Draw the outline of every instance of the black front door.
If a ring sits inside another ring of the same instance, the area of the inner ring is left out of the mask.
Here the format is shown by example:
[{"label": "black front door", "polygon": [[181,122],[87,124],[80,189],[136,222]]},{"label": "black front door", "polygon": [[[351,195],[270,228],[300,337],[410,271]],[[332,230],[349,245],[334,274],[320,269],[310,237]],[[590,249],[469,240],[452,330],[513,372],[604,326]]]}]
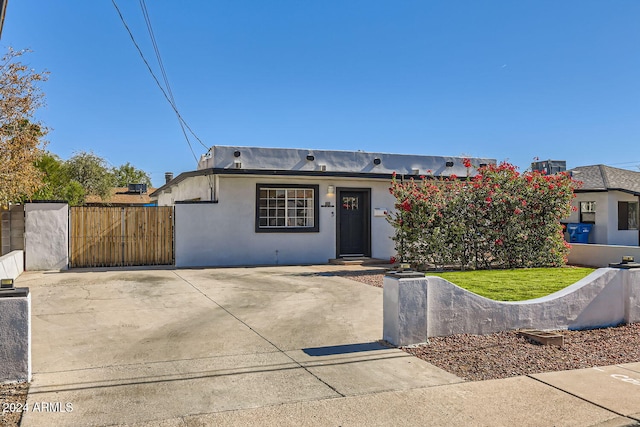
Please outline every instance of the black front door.
[{"label": "black front door", "polygon": [[370,256],[369,241],[369,192],[344,189],[339,191],[338,196],[339,211],[338,244],[338,256]]}]

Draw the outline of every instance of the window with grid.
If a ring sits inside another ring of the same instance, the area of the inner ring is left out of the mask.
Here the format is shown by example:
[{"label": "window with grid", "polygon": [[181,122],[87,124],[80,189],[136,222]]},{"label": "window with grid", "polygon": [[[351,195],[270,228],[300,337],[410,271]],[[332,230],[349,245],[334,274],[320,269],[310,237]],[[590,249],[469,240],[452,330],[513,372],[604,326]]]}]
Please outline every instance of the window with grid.
[{"label": "window with grid", "polygon": [[584,201],[580,203],[580,223],[595,223],[596,207],[596,201]]},{"label": "window with grid", "polygon": [[258,184],[256,192],[256,232],[281,232],[294,231],[311,232],[318,231],[318,186],[286,185]]}]

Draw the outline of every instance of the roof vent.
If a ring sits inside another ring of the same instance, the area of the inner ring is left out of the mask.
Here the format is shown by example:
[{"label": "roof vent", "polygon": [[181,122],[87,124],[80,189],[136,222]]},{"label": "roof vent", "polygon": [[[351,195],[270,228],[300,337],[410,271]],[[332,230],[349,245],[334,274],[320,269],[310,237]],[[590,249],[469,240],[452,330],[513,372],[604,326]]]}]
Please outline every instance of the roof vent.
[{"label": "roof vent", "polygon": [[374,158],[373,162],[375,166],[376,165],[380,165],[381,163],[381,159],[379,158]]},{"label": "roof vent", "polygon": [[454,166],[454,162],[452,161],[447,161],[445,164],[446,167],[452,167]]},{"label": "roof vent", "polygon": [[165,175],[165,183],[169,183],[172,179],[173,181],[173,173],[171,172],[166,172]]}]

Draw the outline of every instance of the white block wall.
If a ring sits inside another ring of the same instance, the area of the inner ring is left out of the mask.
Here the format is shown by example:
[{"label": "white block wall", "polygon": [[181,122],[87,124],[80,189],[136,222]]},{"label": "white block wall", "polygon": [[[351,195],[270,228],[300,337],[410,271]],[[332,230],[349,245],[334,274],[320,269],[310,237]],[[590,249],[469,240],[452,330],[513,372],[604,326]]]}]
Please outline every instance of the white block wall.
[{"label": "white block wall", "polygon": [[0,297],[0,342],[0,382],[13,381],[31,381],[31,297],[30,293],[25,296],[15,297]]},{"label": "white block wall", "polygon": [[578,265],[596,267],[608,267],[610,263],[617,263],[621,262],[623,256],[633,256],[636,262],[640,262],[640,247],[636,246],[607,245],[585,244],[572,243],[568,258],[568,263],[574,265]]},{"label": "white block wall", "polygon": [[[541,298],[516,302],[503,302],[491,300],[470,292],[439,277],[431,276],[424,278],[398,280],[386,276],[384,280],[385,288],[395,283],[396,287],[409,286],[409,292],[384,293],[384,308],[385,330],[395,330],[400,324],[404,329],[394,334],[385,334],[386,339],[397,337],[398,342],[390,341],[396,345],[408,345],[423,342],[425,337],[444,336],[459,334],[488,334],[501,331],[520,329],[560,330],[565,329],[577,330],[613,326],[622,323],[635,323],[640,321],[640,270],[601,268],[574,284],[553,294]],[[426,322],[421,321],[425,316]]]},{"label": "white block wall", "polygon": [[62,270],[68,268],[69,260],[68,244],[69,226],[69,208],[67,203],[26,203],[25,208],[25,269],[29,271],[40,270]]}]

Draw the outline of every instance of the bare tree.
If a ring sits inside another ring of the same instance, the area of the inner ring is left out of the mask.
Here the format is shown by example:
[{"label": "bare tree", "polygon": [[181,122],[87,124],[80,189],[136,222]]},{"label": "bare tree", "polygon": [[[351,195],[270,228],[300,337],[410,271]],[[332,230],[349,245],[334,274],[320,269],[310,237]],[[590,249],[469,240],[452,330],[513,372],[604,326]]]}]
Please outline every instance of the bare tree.
[{"label": "bare tree", "polygon": [[48,130],[40,122],[35,119],[35,112],[44,104],[44,96],[37,84],[47,79],[47,73],[35,71],[19,61],[20,57],[28,51],[16,51],[10,48],[2,58],[0,64],[0,203],[4,204],[25,198],[30,198],[42,184],[41,173],[35,166],[36,161],[41,157],[45,143],[43,139]]}]

